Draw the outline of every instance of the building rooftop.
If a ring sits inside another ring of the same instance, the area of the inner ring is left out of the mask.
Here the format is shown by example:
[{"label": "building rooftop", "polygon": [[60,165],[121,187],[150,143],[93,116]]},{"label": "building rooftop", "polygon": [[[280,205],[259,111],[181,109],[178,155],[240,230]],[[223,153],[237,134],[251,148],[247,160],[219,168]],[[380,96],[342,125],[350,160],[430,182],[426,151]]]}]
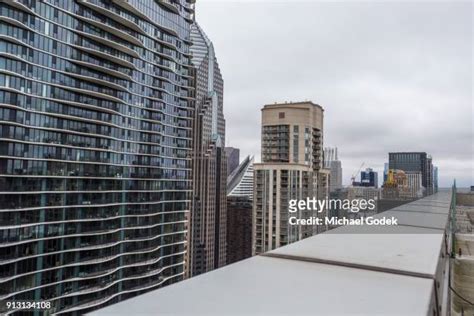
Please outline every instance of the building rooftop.
[{"label": "building rooftop", "polygon": [[317,313],[323,315],[339,315],[348,313],[362,315],[431,315],[445,312],[447,297],[446,267],[449,250],[445,243],[445,229],[448,223],[451,195],[450,191],[442,191],[435,194],[376,215],[380,218],[393,216],[399,220],[399,226],[343,226],[272,251],[128,300],[97,311],[91,315],[146,315],[150,314],[165,315],[307,315]]},{"label": "building rooftop", "polygon": [[267,104],[261,109],[263,110],[267,108],[282,107],[294,106],[305,105],[311,105],[319,107],[320,109],[324,111],[323,107],[321,105],[314,103],[311,101],[300,101],[294,102],[290,101],[286,101],[280,103],[276,102],[272,104]]}]

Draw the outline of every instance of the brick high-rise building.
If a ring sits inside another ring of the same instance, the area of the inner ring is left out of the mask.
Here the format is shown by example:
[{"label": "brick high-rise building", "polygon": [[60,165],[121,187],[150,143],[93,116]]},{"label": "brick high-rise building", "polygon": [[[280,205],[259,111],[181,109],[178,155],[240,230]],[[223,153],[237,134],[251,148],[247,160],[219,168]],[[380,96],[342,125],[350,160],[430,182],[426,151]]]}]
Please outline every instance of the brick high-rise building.
[{"label": "brick high-rise building", "polygon": [[191,29],[191,38],[192,42],[191,51],[193,55],[192,62],[195,67],[195,76],[196,100],[193,131],[193,193],[189,239],[189,247],[188,276],[194,276],[217,268],[226,264],[226,198],[227,162],[224,150],[225,142],[225,122],[223,112],[223,79],[217,61],[212,43],[198,24],[194,23]]}]

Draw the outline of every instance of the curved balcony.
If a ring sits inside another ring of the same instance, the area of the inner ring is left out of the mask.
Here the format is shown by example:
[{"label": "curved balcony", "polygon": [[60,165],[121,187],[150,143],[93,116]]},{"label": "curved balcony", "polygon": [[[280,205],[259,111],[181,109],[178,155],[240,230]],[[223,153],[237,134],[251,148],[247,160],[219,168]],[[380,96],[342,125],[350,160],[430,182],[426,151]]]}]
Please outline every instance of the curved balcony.
[{"label": "curved balcony", "polygon": [[[92,19],[77,15],[73,15],[77,18],[95,26],[120,38],[135,45],[140,47],[145,48],[145,47],[142,41],[141,41],[137,38],[123,31],[116,28],[110,26],[106,24]],[[110,10],[107,15],[108,17],[110,14]]]},{"label": "curved balcony", "polygon": [[181,13],[180,12],[180,9],[179,4],[177,4],[170,0],[154,0],[165,8],[177,14]]},{"label": "curved balcony", "polygon": [[0,300],[4,300],[8,298],[19,294],[44,288],[50,286],[86,280],[94,279],[112,274],[120,270],[130,268],[143,266],[155,264],[159,262],[164,259],[178,255],[185,255],[186,253],[184,250],[183,252],[173,253],[173,254],[161,256],[155,259],[151,259],[131,264],[124,265],[116,267],[111,269],[89,273],[82,276],[72,277],[74,278],[67,279],[34,287],[29,288],[14,292],[8,294],[8,295],[0,297]]},{"label": "curved balcony", "polygon": [[[127,239],[115,242],[112,242],[104,244],[100,244],[78,248],[74,248],[66,249],[61,251],[47,252],[39,254],[33,255],[26,255],[16,258],[8,260],[0,261],[0,265],[4,265],[18,262],[27,259],[42,257],[52,255],[70,252],[76,252],[85,251],[96,250],[114,247],[121,244],[134,242],[138,242],[149,241],[159,238],[179,234],[183,234],[183,231],[179,231],[177,232],[168,233],[157,235],[153,235],[152,237],[137,239]],[[185,224],[187,221],[175,222],[177,223],[181,223]],[[40,238],[35,240],[41,240]]]},{"label": "curved balcony", "polygon": [[129,290],[122,291],[114,294],[108,297],[104,298],[94,301],[85,303],[74,307],[57,312],[55,315],[80,311],[81,310],[99,306],[106,303],[115,297],[122,294],[131,293],[144,290],[149,289],[160,286],[169,280],[177,277],[184,276],[184,272],[178,274],[164,278],[161,282],[150,285],[146,285],[142,286]]},{"label": "curved balcony", "polygon": [[[15,274],[14,276],[6,277],[0,279],[0,283],[2,283],[16,279],[25,276],[30,275],[34,275],[40,272],[52,271],[55,270],[68,267],[75,267],[85,265],[92,265],[104,263],[124,256],[155,252],[163,248],[187,243],[186,241],[182,241],[178,242],[159,246],[149,249],[145,250],[141,250],[133,252],[124,252],[113,255],[106,257],[99,258],[82,261],[64,265],[59,265],[54,267],[22,273]],[[183,234],[184,232],[178,232]]]},{"label": "curved balcony", "polygon": [[80,50],[82,50],[86,52],[101,58],[112,61],[113,62],[120,65],[131,69],[138,70],[133,63],[130,62],[123,59],[98,50],[78,45],[72,44],[70,44],[70,46]]},{"label": "curved balcony", "polygon": [[117,50],[136,58],[140,58],[140,55],[134,50],[130,48],[106,38],[87,33],[82,31],[76,30],[74,30],[75,33],[80,34],[80,35],[101,43],[102,45],[106,45],[113,49]]},{"label": "curved balcony", "polygon": [[112,75],[121,79],[132,81],[132,77],[128,74],[124,74],[124,73],[101,66],[87,62],[79,60],[73,59],[68,59],[70,62],[78,64],[82,66],[86,67],[108,74]]},{"label": "curved balcony", "polygon": [[84,0],[78,0],[77,2],[99,13],[104,15],[125,26],[133,30],[142,34],[142,35],[146,35],[146,32],[137,24],[125,18],[120,15],[113,12],[104,8],[89,2],[90,1]]},{"label": "curved balcony", "polygon": [[184,264],[184,262],[180,262],[178,263],[172,264],[161,268],[157,270],[154,270],[134,276],[125,277],[114,281],[103,286],[96,286],[84,289],[79,291],[68,293],[68,294],[49,299],[49,301],[52,301],[67,297],[83,295],[89,294],[107,289],[114,285],[123,281],[129,280],[140,279],[161,274],[165,270],[176,266],[180,266]]},{"label": "curved balcony", "polygon": [[34,11],[33,11],[29,8],[18,1],[16,0],[11,0],[13,1],[8,1],[8,3],[9,5],[25,12],[29,14],[36,15]]}]

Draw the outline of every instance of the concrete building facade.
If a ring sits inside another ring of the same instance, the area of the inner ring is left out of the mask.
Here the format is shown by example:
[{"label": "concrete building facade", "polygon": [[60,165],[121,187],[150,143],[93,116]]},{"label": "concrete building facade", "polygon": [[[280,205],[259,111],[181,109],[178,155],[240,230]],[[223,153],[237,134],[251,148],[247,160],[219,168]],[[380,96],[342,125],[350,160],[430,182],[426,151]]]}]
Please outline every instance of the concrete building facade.
[{"label": "concrete building facade", "polygon": [[422,178],[422,185],[425,189],[425,195],[429,195],[433,193],[434,184],[433,183],[433,169],[432,158],[425,152],[394,152],[389,154],[389,169],[394,170],[401,170],[405,172],[421,172]]},{"label": "concrete building facade", "polygon": [[[288,221],[289,217],[288,206],[290,199],[305,199],[309,197],[323,198],[328,197],[329,171],[323,168],[323,119],[324,111],[322,107],[311,102],[297,102],[265,105],[262,110],[262,163],[254,164],[255,173],[253,211],[253,252],[257,254],[265,252],[310,236],[323,230],[320,226],[310,226],[290,225]],[[314,216],[324,216],[324,214],[306,210],[299,210],[297,216],[301,218],[308,218]]]}]

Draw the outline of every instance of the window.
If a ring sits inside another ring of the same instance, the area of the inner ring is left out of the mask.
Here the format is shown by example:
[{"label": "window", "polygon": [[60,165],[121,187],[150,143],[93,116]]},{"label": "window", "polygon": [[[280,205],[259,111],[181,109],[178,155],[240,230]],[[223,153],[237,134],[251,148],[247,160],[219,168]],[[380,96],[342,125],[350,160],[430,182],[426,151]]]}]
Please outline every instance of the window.
[{"label": "window", "polygon": [[279,112],[279,119],[284,119],[285,117],[285,112]]}]

